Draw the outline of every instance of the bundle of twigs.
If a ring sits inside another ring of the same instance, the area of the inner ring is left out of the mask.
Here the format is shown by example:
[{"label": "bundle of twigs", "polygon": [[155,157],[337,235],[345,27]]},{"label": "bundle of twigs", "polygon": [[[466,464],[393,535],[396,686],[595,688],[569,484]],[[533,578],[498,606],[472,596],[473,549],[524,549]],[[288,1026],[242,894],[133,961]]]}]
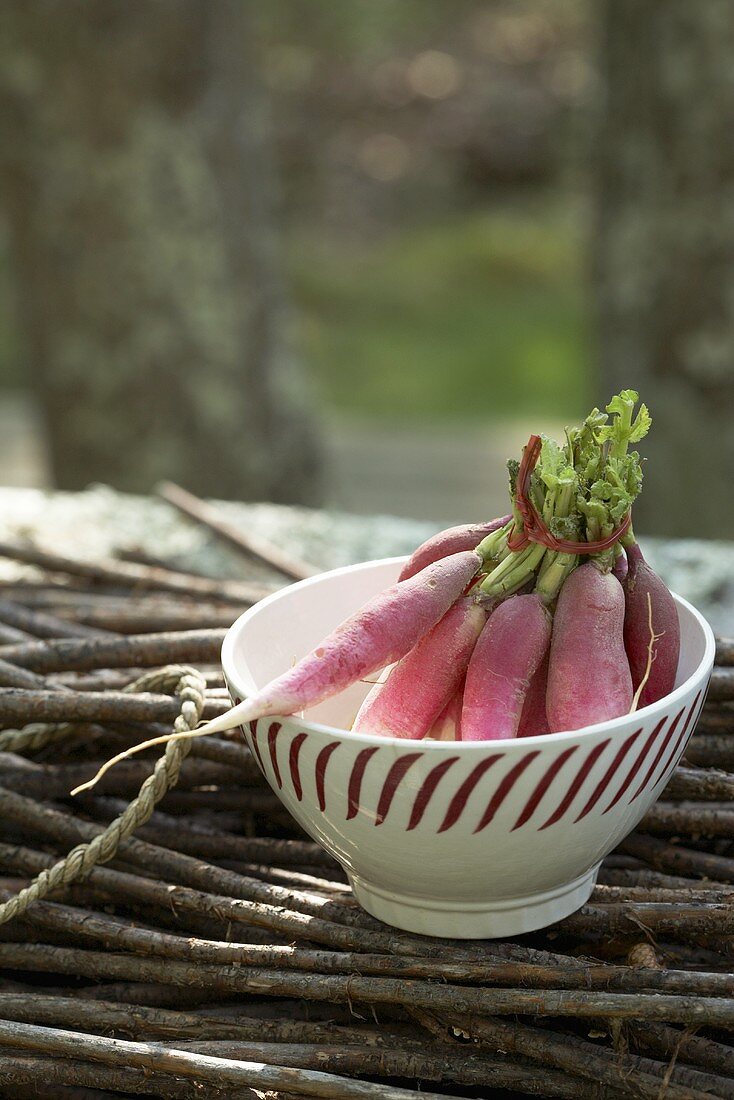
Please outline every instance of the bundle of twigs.
[{"label": "bundle of twigs", "polygon": [[[178,782],[133,834],[120,832],[111,858],[85,864],[83,873],[0,926],[0,1094],[10,1096],[301,1097],[368,1098],[532,1096],[565,1097],[734,1098],[734,642],[721,639],[711,693],[684,763],[640,826],[605,863],[589,905],[551,929],[512,941],[453,942],[409,935],[381,924],[356,907],[337,865],[301,833],[265,786],[242,741],[215,737],[189,742],[191,759],[177,761]],[[198,669],[197,713],[215,713],[227,704],[217,662],[224,627],[239,611],[248,582],[205,579],[187,593],[183,575],[164,564],[81,563],[46,555],[39,548],[2,546],[0,552],[36,564],[36,576],[4,587],[0,607],[0,906],[77,846],[82,853],[100,842],[154,769],[150,755],[117,766],[92,794],[71,799],[67,793],[113,751],[165,729],[187,715],[179,687],[170,695],[181,661]],[[167,489],[170,498],[202,523],[210,513]],[[271,562],[283,578],[289,562],[277,555]],[[176,665],[159,681],[154,670]]]}]

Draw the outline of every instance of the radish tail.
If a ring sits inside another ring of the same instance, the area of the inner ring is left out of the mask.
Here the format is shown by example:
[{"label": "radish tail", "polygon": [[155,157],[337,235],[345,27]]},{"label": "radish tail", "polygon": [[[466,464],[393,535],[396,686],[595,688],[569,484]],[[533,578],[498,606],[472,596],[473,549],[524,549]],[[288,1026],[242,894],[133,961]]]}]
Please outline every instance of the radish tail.
[{"label": "radish tail", "polygon": [[260,696],[257,694],[237,704],[221,715],[202,724],[197,728],[198,732],[209,734],[220,733],[248,723],[266,714],[260,705]]}]

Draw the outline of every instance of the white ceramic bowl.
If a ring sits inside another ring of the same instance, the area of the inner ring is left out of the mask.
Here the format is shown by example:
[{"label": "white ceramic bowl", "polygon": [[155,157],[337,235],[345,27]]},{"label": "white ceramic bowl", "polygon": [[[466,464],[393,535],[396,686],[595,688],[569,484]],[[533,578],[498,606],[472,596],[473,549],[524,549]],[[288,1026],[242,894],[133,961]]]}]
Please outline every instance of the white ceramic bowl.
[{"label": "white ceramic bowl", "polygon": [[[704,618],[687,601],[675,596],[681,627],[681,654],[675,690],[664,699],[633,714],[577,731],[508,741],[463,743],[405,740],[364,735],[347,731],[369,686],[363,683],[299,716],[264,718],[242,730],[271,788],[300,825],[343,865],[356,897],[366,910],[389,924],[423,934],[461,938],[512,936],[556,922],[585,903],[593,888],[601,860],[633,829],[662,791],[692,733],[704,700],[714,660],[714,636]],[[257,604],[238,619],[225,638],[221,657],[232,700],[239,701],[293,664],[349,614],[396,579],[404,558],[394,558],[338,569],[289,586]]]}]

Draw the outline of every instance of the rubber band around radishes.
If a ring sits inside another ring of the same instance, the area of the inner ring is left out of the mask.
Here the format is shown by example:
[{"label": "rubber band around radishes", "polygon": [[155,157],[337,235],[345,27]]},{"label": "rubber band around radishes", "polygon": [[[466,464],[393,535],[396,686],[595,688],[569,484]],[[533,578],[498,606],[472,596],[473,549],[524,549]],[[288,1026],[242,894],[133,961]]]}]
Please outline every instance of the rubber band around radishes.
[{"label": "rubber band around radishes", "polygon": [[564,553],[579,554],[596,554],[608,549],[622,538],[631,526],[631,510],[626,516],[620,525],[608,536],[603,539],[584,542],[559,538],[552,533],[528,495],[530,477],[539,459],[542,444],[541,437],[537,435],[531,435],[524,449],[517,480],[515,502],[523,524],[522,530],[518,530],[516,522],[508,535],[507,547],[514,552],[524,549],[532,542],[545,546],[550,550]]}]

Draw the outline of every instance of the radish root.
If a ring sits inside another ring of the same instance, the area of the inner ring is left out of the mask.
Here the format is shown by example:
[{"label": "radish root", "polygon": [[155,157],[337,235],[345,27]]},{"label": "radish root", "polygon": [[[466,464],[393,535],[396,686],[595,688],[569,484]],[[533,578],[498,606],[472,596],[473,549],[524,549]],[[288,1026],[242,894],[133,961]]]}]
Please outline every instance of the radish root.
[{"label": "radish root", "polygon": [[648,623],[650,634],[650,638],[647,649],[647,661],[644,675],[634,695],[631,707],[629,713],[633,713],[637,710],[641,695],[649,679],[653,663],[655,659],[654,647],[656,642],[663,637],[664,632],[655,635],[652,618],[652,606],[650,592],[647,593],[648,615]]},{"label": "radish root", "polygon": [[101,766],[94,777],[73,789],[69,794],[73,796],[93,788],[104,775],[116,764],[148,748],[181,740],[186,740],[208,735],[210,731],[206,728],[197,729],[191,731],[175,732],[153,738],[132,746],[111,758]]}]

